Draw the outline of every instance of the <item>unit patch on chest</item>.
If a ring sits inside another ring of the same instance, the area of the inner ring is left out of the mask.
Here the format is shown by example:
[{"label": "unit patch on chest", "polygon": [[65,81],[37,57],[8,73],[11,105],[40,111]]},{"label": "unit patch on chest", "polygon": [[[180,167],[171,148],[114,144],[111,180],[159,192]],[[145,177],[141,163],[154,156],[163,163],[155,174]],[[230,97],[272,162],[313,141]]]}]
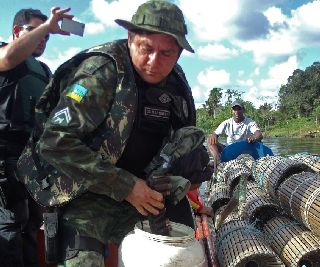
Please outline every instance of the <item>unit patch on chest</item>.
[{"label": "unit patch on chest", "polygon": [[171,100],[170,96],[165,93],[164,93],[158,98],[160,102],[164,104],[167,103],[171,102],[172,98]]},{"label": "unit patch on chest", "polygon": [[165,109],[156,108],[152,107],[144,107],[144,115],[146,118],[161,119],[168,120],[170,117],[170,111]]}]

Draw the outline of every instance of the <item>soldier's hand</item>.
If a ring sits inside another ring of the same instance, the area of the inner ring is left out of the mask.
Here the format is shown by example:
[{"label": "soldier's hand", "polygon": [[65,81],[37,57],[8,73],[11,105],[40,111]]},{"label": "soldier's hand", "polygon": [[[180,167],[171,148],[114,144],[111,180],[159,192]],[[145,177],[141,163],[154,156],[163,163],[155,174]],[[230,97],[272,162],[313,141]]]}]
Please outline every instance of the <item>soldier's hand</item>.
[{"label": "soldier's hand", "polygon": [[135,207],[138,211],[140,213],[145,216],[147,216],[149,212],[150,213],[154,215],[158,215],[160,210],[164,208],[163,198],[162,194],[154,190],[153,190],[148,186],[147,185],[145,181],[141,179],[138,179],[133,188],[126,198],[127,201]]}]

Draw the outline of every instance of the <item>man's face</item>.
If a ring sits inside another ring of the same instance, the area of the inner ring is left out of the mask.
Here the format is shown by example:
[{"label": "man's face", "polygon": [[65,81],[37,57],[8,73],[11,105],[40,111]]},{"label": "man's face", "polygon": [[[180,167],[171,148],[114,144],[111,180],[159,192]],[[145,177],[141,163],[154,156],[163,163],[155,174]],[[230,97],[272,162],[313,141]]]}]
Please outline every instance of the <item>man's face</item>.
[{"label": "man's face", "polygon": [[232,116],[235,122],[241,122],[244,118],[244,109],[243,111],[242,107],[238,106],[234,106],[233,108],[232,106],[231,113],[232,111]]},{"label": "man's face", "polygon": [[179,57],[181,49],[174,38],[168,35],[160,33],[148,34],[136,34],[131,37],[131,33],[129,31],[128,40],[128,44],[133,65],[135,69],[142,79],[147,82],[153,84],[158,83],[164,79],[172,70]]},{"label": "man's face", "polygon": [[[30,19],[28,24],[21,26],[20,29],[19,34],[16,36],[20,37],[24,35],[29,33],[31,31],[36,28],[40,25],[44,23],[44,21],[39,18],[34,17]],[[42,55],[46,47],[46,44],[49,38],[49,34],[43,38],[35,50],[32,55],[35,57],[38,57]]]}]

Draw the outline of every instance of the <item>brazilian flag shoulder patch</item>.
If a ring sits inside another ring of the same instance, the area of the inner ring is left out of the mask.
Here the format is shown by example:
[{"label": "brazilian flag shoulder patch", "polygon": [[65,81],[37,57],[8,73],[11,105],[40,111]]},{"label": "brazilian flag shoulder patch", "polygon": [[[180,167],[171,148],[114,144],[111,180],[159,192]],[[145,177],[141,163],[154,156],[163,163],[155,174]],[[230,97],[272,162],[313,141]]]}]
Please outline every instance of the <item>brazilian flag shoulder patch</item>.
[{"label": "brazilian flag shoulder patch", "polygon": [[85,95],[87,94],[88,90],[88,89],[79,84],[75,84],[71,85],[66,95],[67,96],[73,99],[78,102],[80,102]]}]

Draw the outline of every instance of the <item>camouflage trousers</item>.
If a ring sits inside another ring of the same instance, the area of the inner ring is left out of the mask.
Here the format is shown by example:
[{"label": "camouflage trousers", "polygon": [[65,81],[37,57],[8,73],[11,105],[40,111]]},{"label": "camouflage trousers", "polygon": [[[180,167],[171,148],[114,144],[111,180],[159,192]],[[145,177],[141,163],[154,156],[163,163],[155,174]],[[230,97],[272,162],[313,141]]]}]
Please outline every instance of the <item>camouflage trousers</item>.
[{"label": "camouflage trousers", "polygon": [[[67,204],[63,210],[61,225],[62,228],[68,228],[73,227],[79,235],[94,238],[105,244],[107,247],[108,241],[110,241],[116,244],[120,244],[125,235],[131,231],[136,223],[143,218],[132,205],[125,201],[121,202],[118,202],[108,197],[91,193],[87,193]],[[104,257],[99,253],[92,251],[79,251],[75,257],[65,261],[61,264],[57,266],[71,267],[80,266],[104,267]]]}]

